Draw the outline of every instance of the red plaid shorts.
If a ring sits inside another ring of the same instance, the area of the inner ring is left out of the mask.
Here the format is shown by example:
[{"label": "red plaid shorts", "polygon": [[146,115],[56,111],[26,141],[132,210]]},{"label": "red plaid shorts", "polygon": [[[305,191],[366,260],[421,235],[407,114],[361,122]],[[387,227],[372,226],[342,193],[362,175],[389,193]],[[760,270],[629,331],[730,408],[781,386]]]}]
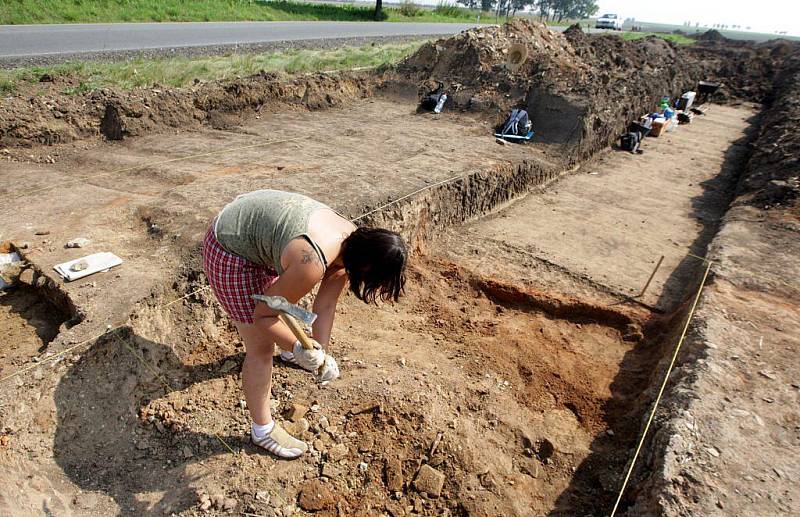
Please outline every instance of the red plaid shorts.
[{"label": "red plaid shorts", "polygon": [[226,251],[216,239],[213,224],[204,238],[202,249],[204,271],[213,292],[227,314],[235,321],[251,324],[256,303],[252,298],[252,294],[263,294],[264,290],[278,279],[278,274],[273,268],[259,265]]}]

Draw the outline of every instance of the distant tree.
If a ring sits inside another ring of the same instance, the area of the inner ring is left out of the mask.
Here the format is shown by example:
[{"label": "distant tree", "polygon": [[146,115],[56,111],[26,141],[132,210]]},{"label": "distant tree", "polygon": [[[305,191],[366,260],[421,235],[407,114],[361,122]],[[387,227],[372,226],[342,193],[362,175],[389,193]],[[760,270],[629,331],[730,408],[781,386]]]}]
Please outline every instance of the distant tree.
[{"label": "distant tree", "polygon": [[540,15],[547,14],[551,14],[554,19],[561,21],[566,18],[571,18],[576,19],[588,17],[596,14],[599,8],[594,0],[537,0],[537,6],[539,7]]},{"label": "distant tree", "polygon": [[457,0],[457,3],[461,4],[470,9],[476,9],[478,6],[478,0]]},{"label": "distant tree", "polygon": [[511,0],[512,15],[516,14],[518,10],[521,11],[528,7],[532,7],[536,2],[536,0]]}]

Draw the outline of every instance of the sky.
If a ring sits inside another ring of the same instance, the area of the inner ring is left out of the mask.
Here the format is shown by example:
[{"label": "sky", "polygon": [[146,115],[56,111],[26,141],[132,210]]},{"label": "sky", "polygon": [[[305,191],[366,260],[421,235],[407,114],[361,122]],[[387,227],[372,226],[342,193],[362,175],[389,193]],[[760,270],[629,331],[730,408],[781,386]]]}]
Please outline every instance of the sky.
[{"label": "sky", "polygon": [[761,0],[755,1],[729,0],[596,0],[599,7],[598,15],[605,13],[615,13],[624,18],[634,18],[640,21],[680,24],[689,21],[708,25],[719,24],[750,26],[754,31],[772,33],[776,31],[786,31],[791,35],[800,36],[800,0]]}]

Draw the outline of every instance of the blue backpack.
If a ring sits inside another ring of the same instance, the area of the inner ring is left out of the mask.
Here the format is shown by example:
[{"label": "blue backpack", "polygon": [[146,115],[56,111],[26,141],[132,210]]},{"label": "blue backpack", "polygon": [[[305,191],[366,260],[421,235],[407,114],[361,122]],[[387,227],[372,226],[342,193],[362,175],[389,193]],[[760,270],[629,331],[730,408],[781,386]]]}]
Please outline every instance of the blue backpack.
[{"label": "blue backpack", "polygon": [[513,109],[511,113],[502,126],[500,132],[501,135],[527,136],[532,126],[527,111],[523,109]]}]

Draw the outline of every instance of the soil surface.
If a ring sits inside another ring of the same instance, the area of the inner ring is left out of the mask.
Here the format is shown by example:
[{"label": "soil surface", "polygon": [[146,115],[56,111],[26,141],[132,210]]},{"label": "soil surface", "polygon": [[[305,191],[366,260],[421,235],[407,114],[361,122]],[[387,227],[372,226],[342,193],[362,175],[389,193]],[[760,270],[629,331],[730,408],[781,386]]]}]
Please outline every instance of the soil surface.
[{"label": "soil surface", "polygon": [[[557,279],[568,273],[580,283],[588,280],[617,295],[635,297],[637,301],[664,312],[672,312],[696,286],[700,261],[690,255],[703,256],[710,239],[716,234],[717,222],[726,211],[748,152],[747,141],[756,113],[755,107],[713,106],[705,115],[657,138],[646,137],[641,155],[612,150],[581,166],[579,170],[540,193],[530,195],[506,209],[461,228],[448,231],[444,248],[453,259],[491,275],[501,275],[541,288],[558,289]],[[662,255],[663,260],[644,296],[639,296]],[[554,265],[566,268],[551,274]]]}]

